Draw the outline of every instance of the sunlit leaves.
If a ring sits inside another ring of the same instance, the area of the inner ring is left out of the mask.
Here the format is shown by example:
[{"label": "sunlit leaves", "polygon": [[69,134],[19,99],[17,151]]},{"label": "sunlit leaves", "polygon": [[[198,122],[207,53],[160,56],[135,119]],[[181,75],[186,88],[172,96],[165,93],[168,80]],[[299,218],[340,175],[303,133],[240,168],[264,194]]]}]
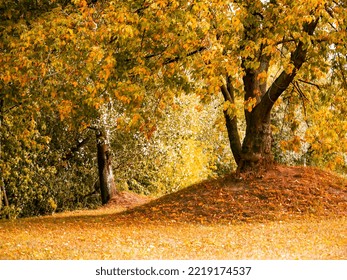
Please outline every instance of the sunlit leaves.
[{"label": "sunlit leaves", "polygon": [[[219,93],[222,85],[232,88],[236,101],[229,100],[222,105],[217,104],[215,110],[225,111],[230,116],[243,117],[243,112],[252,113],[263,97],[267,100],[266,89],[278,87],[275,80],[280,74],[297,77],[284,94],[273,123],[278,146],[309,158],[312,163],[323,165],[342,170],[345,163],[346,122],[342,117],[346,114],[346,7],[333,1],[302,0],[294,2],[289,0],[267,1],[172,1],[161,0],[149,1],[98,1],[92,4],[85,0],[63,1],[20,1],[1,1],[0,80],[1,99],[4,103],[1,141],[13,146],[2,159],[3,173],[13,186],[21,181],[19,173],[11,170],[12,165],[19,169],[18,162],[35,150],[34,157],[38,158],[38,150],[44,151],[44,159],[23,161],[24,178],[29,175],[28,166],[34,165],[37,175],[31,173],[30,184],[43,172],[44,160],[54,158],[45,168],[58,163],[68,170],[69,164],[81,171],[88,168],[57,160],[73,143],[81,140],[90,128],[95,129],[108,113],[105,108],[112,108],[115,117],[103,123],[119,133],[136,131],[149,140],[165,132],[166,126],[171,127],[167,135],[178,134],[176,146],[162,145],[170,150],[167,155],[176,164],[164,165],[170,177],[170,184],[176,188],[180,179],[171,180],[174,174],[188,182],[208,176],[211,169],[203,169],[210,164],[208,156],[216,157],[212,150],[221,151],[221,147],[211,148],[210,144],[223,140],[200,141],[192,127],[205,131],[206,126],[187,123],[189,135],[177,130],[177,120],[170,122],[169,116],[165,124],[158,121],[164,114],[174,116],[179,110],[175,99],[183,92],[204,101],[205,105],[195,104],[199,111],[188,108],[184,120],[194,116],[195,121],[211,125],[202,117]],[[245,75],[252,76],[253,89],[245,96]],[[319,19],[315,32],[303,32],[308,25]],[[54,142],[47,143],[46,139],[54,140],[54,136],[66,140],[65,144]],[[163,135],[158,143],[169,142],[168,137]],[[67,135],[74,133],[76,138],[70,140]],[[297,52],[298,45],[305,51]],[[298,72],[300,62],[305,62]],[[158,159],[158,166],[165,161]]]}]

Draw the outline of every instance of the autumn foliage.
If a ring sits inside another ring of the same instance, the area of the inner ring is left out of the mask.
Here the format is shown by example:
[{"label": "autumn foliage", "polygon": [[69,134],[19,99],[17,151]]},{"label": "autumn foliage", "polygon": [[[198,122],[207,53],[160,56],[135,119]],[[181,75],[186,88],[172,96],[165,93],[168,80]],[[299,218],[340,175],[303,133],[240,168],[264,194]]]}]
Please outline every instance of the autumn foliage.
[{"label": "autumn foliage", "polygon": [[[82,208],[94,208],[107,203],[117,192],[126,191],[158,196],[173,192],[198,182],[230,173],[236,169],[237,173],[260,172],[270,167],[276,161],[283,164],[318,166],[342,173],[346,173],[346,103],[346,43],[347,9],[345,1],[328,0],[292,1],[287,0],[253,1],[179,1],[156,0],[150,1],[23,0],[13,1],[0,0],[0,207],[0,218],[35,216]],[[259,193],[266,190],[254,180],[249,191]],[[280,205],[268,207],[285,207],[285,200]]]}]

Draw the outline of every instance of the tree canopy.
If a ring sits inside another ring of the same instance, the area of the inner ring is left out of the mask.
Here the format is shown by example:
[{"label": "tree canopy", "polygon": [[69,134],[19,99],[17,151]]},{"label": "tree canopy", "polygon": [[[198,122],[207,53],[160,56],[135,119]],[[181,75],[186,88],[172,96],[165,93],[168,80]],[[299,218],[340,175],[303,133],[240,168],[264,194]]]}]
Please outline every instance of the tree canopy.
[{"label": "tree canopy", "polygon": [[[26,215],[46,213],[52,211],[84,206],[91,203],[91,189],[97,177],[95,143],[109,145],[114,165],[115,183],[142,190],[177,189],[183,179],[189,184],[234,168],[236,162],[237,172],[254,171],[265,168],[275,160],[287,163],[312,164],[346,172],[347,126],[346,74],[347,7],[345,1],[329,0],[208,1],[143,0],[139,1],[29,0],[8,1],[0,0],[0,66],[0,90],[1,172],[0,211],[8,213],[12,211]],[[229,143],[235,163],[230,160],[230,156],[225,150],[226,138]],[[188,165],[197,167],[184,174]],[[101,131],[105,131],[103,138],[95,138]]]}]

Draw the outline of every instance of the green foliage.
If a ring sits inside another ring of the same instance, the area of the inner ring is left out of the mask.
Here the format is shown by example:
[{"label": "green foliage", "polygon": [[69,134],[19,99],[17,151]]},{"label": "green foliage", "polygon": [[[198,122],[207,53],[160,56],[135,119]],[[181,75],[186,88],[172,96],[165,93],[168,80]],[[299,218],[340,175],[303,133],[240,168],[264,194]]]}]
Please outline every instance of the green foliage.
[{"label": "green foliage", "polygon": [[215,109],[221,106],[219,98],[208,104],[202,104],[196,96],[183,94],[176,98],[173,105],[164,109],[161,117],[157,119],[155,124],[146,123],[151,129],[142,126],[142,132],[131,131],[127,133],[117,130],[111,133],[116,179],[121,188],[144,194],[153,194],[158,195],[172,192],[210,177],[214,177],[218,172],[222,173],[230,171],[232,159],[227,144],[226,134],[224,126],[220,122],[224,120],[220,110]]},{"label": "green foliage", "polygon": [[[58,121],[58,116],[48,112],[38,112],[30,118],[26,120],[25,107],[21,105],[19,107],[13,108],[4,116],[1,128],[1,154],[0,165],[2,172],[1,178],[5,188],[11,210],[10,217],[48,214],[58,211],[80,208],[86,206],[84,198],[90,191],[95,180],[95,174],[89,171],[94,169],[95,163],[90,156],[90,151],[85,146],[85,153],[79,153],[69,160],[63,160],[77,140],[70,134],[65,133],[68,128]],[[1,217],[8,215],[8,209],[3,208],[0,213]]]}]

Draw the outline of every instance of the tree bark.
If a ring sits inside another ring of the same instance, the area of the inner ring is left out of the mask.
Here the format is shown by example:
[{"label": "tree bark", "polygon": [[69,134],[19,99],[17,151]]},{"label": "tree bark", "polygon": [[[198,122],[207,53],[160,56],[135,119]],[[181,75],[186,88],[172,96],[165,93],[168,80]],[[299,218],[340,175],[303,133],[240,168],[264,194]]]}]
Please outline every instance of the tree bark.
[{"label": "tree bark", "polygon": [[[9,207],[9,202],[7,196],[5,187],[5,183],[4,179],[2,175],[2,170],[0,170],[0,211],[3,207],[3,202],[5,207]],[[4,99],[1,98],[0,101],[0,132],[1,132],[4,115]],[[0,134],[0,159],[2,159],[2,143],[3,139],[2,138],[2,134]],[[9,214],[7,214],[6,217],[8,219],[10,218]]]},{"label": "tree bark", "polygon": [[[3,104],[4,102],[2,98],[0,98],[0,161],[2,158],[2,133],[1,128],[2,130],[3,114]],[[3,179],[2,175],[0,175],[0,210],[2,209],[3,195]],[[0,170],[1,174],[2,174],[2,172],[4,171]]]},{"label": "tree bark", "polygon": [[250,114],[248,115],[246,133],[245,137],[242,144],[242,148],[241,159],[237,170],[238,172],[257,171],[260,169],[265,169],[273,163],[273,157],[271,149],[272,147],[272,136],[270,118],[270,112],[264,115],[259,115],[256,109]]},{"label": "tree bark", "polygon": [[99,175],[100,187],[100,191],[102,200],[102,204],[106,204],[116,193],[116,189],[115,186],[113,173],[112,168],[112,158],[109,145],[107,134],[104,130],[96,130],[97,149],[98,171]]},{"label": "tree bark", "polygon": [[[226,123],[227,131],[228,134],[230,147],[233,154],[233,156],[237,165],[239,165],[241,160],[241,144],[240,137],[238,131],[237,117],[236,116],[230,116],[227,111],[224,111],[224,115]],[[227,76],[226,83],[221,86],[221,91],[223,95],[225,101],[229,101],[232,104],[236,103],[235,102],[234,94],[232,85],[229,76]]]}]

